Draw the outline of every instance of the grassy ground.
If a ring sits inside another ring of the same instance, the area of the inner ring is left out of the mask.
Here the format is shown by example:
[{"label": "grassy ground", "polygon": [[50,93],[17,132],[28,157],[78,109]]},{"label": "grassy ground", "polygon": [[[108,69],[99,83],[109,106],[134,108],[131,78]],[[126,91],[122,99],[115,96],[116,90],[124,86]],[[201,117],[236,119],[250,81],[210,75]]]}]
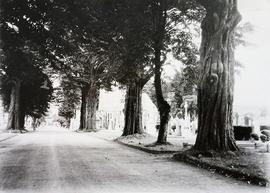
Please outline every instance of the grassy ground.
[{"label": "grassy ground", "polygon": [[183,151],[184,148],[182,143],[187,144],[191,141],[190,140],[179,137],[174,137],[172,136],[168,137],[168,142],[167,144],[159,145],[155,145],[155,143],[157,139],[157,137],[147,134],[134,134],[136,135],[124,136],[119,137],[115,140],[126,145],[136,147],[139,149],[144,150],[151,153],[172,153],[182,151]]},{"label": "grassy ground", "polygon": [[250,184],[254,184],[264,186],[268,186],[269,181],[269,177],[267,171],[268,170],[267,166],[268,162],[267,157],[257,152],[248,151],[244,149],[241,149],[241,152],[236,153],[232,152],[222,153],[209,152],[205,154],[191,149],[174,155],[175,159],[200,167],[204,168],[214,173],[218,173],[223,175],[227,177],[232,177],[241,180],[245,181]]},{"label": "grassy ground", "polygon": [[250,142],[239,142],[238,144],[241,150],[241,151],[237,153],[233,152],[221,153],[209,152],[205,154],[197,151],[191,150],[192,145],[191,144],[195,141],[192,139],[187,139],[179,137],[175,137],[171,136],[168,139],[169,144],[163,145],[154,145],[157,138],[148,134],[142,134],[140,135],[136,135],[121,137],[116,138],[116,141],[128,146],[145,151],[151,153],[175,153],[174,158],[177,160],[199,167],[204,168],[208,170],[212,173],[218,173],[227,177],[232,177],[240,180],[245,181],[250,184],[254,184],[264,186],[268,186],[270,177],[269,167],[270,161],[269,162],[270,153],[267,153],[265,146],[261,146],[255,149],[253,144]]}]

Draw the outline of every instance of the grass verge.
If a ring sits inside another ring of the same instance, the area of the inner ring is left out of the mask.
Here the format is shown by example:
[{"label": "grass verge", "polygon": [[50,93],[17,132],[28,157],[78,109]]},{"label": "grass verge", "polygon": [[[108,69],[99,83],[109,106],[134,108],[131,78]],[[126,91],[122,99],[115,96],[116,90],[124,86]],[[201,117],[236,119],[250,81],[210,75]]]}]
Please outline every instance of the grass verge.
[{"label": "grass verge", "polygon": [[204,153],[190,149],[185,151],[178,153],[174,155],[174,159],[193,165],[197,167],[203,168],[213,173],[217,173],[223,175],[227,177],[231,177],[239,180],[247,182],[248,184],[252,184],[262,186],[269,186],[269,180],[267,179],[266,168],[266,162],[265,158],[258,153],[250,152],[243,150],[237,153],[233,152],[221,153],[210,152]]}]

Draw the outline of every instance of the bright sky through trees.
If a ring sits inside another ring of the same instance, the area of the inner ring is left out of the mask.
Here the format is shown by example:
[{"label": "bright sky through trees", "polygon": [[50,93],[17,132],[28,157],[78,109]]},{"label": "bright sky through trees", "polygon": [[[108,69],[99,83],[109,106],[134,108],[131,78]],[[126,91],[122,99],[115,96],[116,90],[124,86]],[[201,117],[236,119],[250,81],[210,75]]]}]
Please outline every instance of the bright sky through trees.
[{"label": "bright sky through trees", "polygon": [[234,100],[236,106],[248,106],[266,108],[268,111],[268,116],[270,116],[270,55],[269,51],[270,43],[270,36],[269,38],[270,30],[269,20],[270,18],[270,0],[239,0],[239,10],[243,17],[242,22],[251,22],[254,26],[254,32],[245,35],[245,40],[252,44],[247,47],[239,47],[236,53],[236,57],[244,66],[239,75],[236,76],[235,89],[235,102]]}]

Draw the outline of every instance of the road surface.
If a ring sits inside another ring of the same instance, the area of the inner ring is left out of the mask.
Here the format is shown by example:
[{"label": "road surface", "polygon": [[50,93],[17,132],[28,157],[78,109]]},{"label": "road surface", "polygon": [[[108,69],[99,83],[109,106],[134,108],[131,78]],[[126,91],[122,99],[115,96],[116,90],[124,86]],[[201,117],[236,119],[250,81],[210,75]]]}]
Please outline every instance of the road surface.
[{"label": "road surface", "polygon": [[35,132],[24,134],[20,134],[7,140],[0,142],[0,192],[13,193],[29,193],[33,192],[44,193],[93,193],[97,192],[114,193],[126,193],[130,192],[134,193],[145,192],[172,192],[216,193],[267,192],[269,189],[258,187],[210,173],[202,169],[192,167],[183,163],[177,162],[171,159],[167,156],[153,155],[129,148],[87,133],[78,133],[69,131],[59,128],[46,128]]}]

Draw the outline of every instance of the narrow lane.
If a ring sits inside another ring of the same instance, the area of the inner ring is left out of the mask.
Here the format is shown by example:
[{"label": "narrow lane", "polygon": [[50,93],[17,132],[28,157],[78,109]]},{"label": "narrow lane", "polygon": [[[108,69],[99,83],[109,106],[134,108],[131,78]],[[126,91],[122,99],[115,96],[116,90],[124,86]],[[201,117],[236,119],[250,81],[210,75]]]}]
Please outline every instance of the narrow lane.
[{"label": "narrow lane", "polygon": [[92,136],[88,134],[71,132],[58,128],[40,130],[34,133],[22,134],[0,143],[0,192],[16,192],[29,193],[33,192],[50,193],[67,192],[73,193],[116,192],[120,193],[135,192],[192,192],[196,193],[235,192],[239,193],[244,192],[267,192],[268,189],[245,184],[245,183],[223,177],[182,163],[176,162],[165,156],[152,155]]}]

